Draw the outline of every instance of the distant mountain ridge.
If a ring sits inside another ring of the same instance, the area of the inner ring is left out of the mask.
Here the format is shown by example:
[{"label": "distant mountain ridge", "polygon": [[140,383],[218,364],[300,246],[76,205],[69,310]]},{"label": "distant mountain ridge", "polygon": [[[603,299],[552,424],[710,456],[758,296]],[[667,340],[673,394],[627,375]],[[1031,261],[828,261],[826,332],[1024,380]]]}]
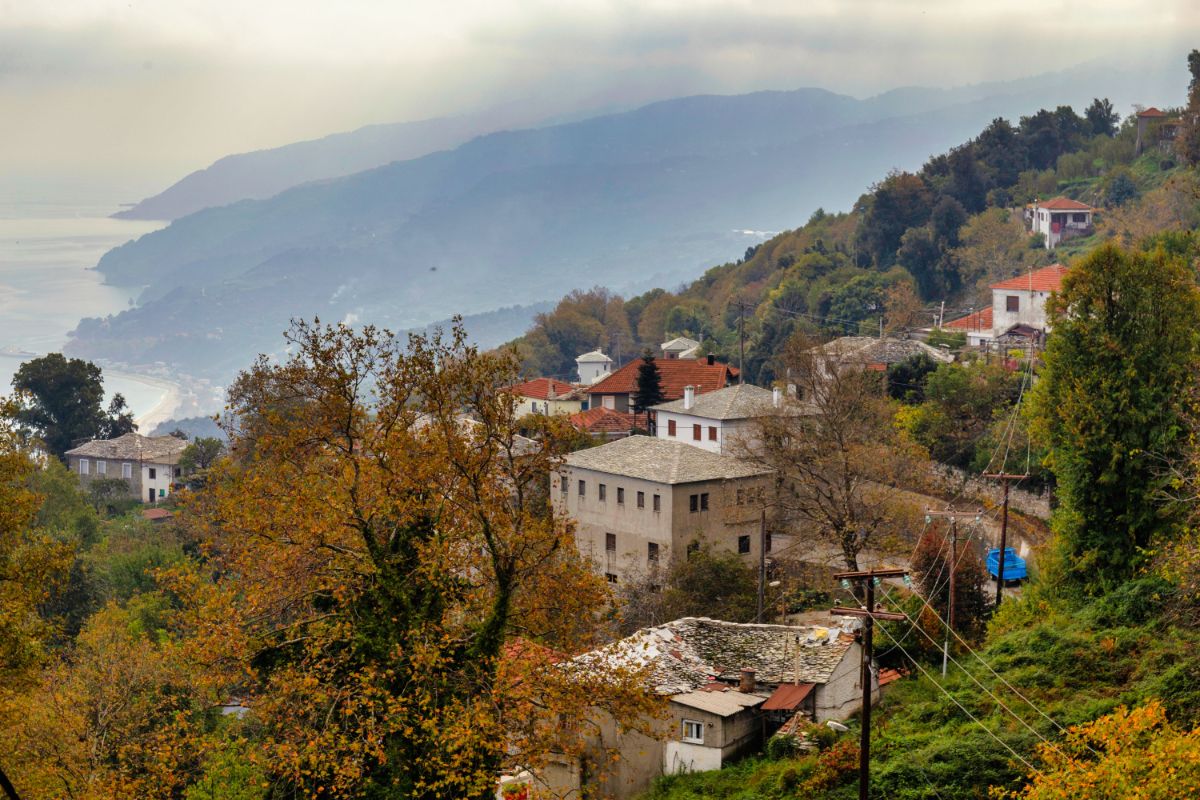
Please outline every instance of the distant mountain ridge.
[{"label": "distant mountain ridge", "polygon": [[[71,352],[133,364],[163,361],[198,374],[224,377],[258,352],[278,351],[281,331],[293,315],[374,322],[402,331],[459,313],[470,315],[534,302],[598,284],[623,291],[690,280],[707,265],[729,259],[758,241],[742,230],[784,230],[798,225],[815,207],[848,208],[865,187],[894,167],[916,168],[929,156],[972,137],[996,116],[1015,117],[1061,103],[1085,104],[1114,80],[1088,71],[1089,83],[1073,75],[951,90],[905,89],[862,101],[819,89],[682,98],[565,125],[489,134],[450,150],[284,191],[275,197],[201,211],[107,253],[98,266],[110,283],[146,286],[138,307],[105,319],[84,320],[74,333]],[[509,313],[500,318],[516,337],[529,321]]]}]

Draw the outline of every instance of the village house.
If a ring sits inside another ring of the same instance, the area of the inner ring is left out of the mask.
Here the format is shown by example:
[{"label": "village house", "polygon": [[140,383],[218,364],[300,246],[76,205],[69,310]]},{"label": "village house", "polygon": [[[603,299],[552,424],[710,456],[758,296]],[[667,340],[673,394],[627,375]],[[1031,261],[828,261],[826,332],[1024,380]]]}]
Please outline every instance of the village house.
[{"label": "village house", "polygon": [[1156,146],[1165,153],[1169,153],[1179,130],[1180,122],[1177,117],[1173,117],[1158,108],[1151,107],[1137,113],[1137,125],[1135,147],[1135,155],[1140,155],[1146,148]]},{"label": "village house", "polygon": [[84,488],[96,479],[122,479],[128,484],[130,495],[149,503],[154,503],[169,496],[176,479],[181,477],[180,458],[188,442],[172,436],[148,437],[132,432],[110,440],[93,440],[66,452],[69,469],[78,476]]},{"label": "village house", "polygon": [[534,379],[506,388],[507,391],[515,396],[517,402],[515,412],[518,417],[527,414],[564,414],[568,415],[580,412],[583,407],[583,393],[578,387],[566,382],[544,377]]},{"label": "village house", "polygon": [[[702,359],[656,359],[661,378],[664,400],[668,401],[682,398],[686,386],[694,386],[698,394],[726,387],[736,382],[737,369],[716,360],[710,355]],[[637,389],[638,370],[644,362],[640,358],[632,361],[585,390],[589,397],[589,408],[603,407],[622,412],[632,411],[632,399]]]},{"label": "village house", "polygon": [[1026,206],[1025,215],[1026,223],[1031,233],[1044,235],[1044,245],[1047,250],[1052,250],[1062,241],[1080,236],[1087,236],[1094,232],[1093,221],[1094,209],[1086,204],[1062,196],[1047,200],[1034,202]]},{"label": "village house", "polygon": [[1061,264],[1053,265],[991,285],[992,297],[991,306],[946,324],[945,329],[967,333],[968,344],[979,345],[999,341],[1023,345],[1032,342],[1040,342],[1050,330],[1045,307],[1051,293],[1059,291],[1068,269]]},{"label": "village house", "polygon": [[836,369],[840,375],[842,370],[865,370],[885,373],[888,366],[905,361],[915,356],[923,354],[940,363],[950,363],[954,358],[952,354],[942,349],[934,347],[915,339],[882,338],[859,336],[839,337],[814,348],[812,352],[817,362],[816,367],[824,376],[832,376]]},{"label": "village house", "polygon": [[581,355],[576,358],[578,377],[579,384],[586,386],[591,385],[611,374],[613,360],[598,349]]},{"label": "village house", "polygon": [[636,427],[634,415],[630,413],[624,413],[601,407],[584,410],[569,417],[570,424],[578,430],[595,438],[603,440],[613,440],[623,438],[632,435]]},{"label": "village house", "polygon": [[753,431],[754,419],[772,413],[782,405],[781,391],[777,389],[773,391],[744,383],[698,395],[692,386],[685,387],[683,398],[654,406],[657,438],[681,441],[712,452],[737,455],[745,451],[746,439]]},{"label": "village house", "polygon": [[701,343],[686,337],[681,336],[661,344],[660,348],[663,359],[695,359],[700,357]]},{"label": "village house", "polygon": [[[522,780],[549,789],[554,797],[582,797],[585,790],[600,788],[603,797],[624,800],[643,792],[657,775],[719,769],[732,760],[759,750],[775,729],[797,717],[817,723],[845,719],[861,708],[861,647],[855,635],[861,624],[856,618],[831,618],[829,627],[733,623],[704,618],[685,618],[639,631],[629,637],[572,659],[572,667],[590,670],[625,668],[644,671],[647,689],[667,699],[667,712],[654,737],[618,730],[612,720],[596,720],[599,732],[581,759],[561,759],[537,777],[525,773]],[[601,757],[600,745],[616,746],[619,756],[615,761]],[[873,698],[877,698],[878,682],[872,682]]]},{"label": "village house", "polygon": [[562,468],[552,477],[552,496],[556,511],[577,520],[576,539],[580,553],[613,583],[646,574],[703,542],[720,549],[736,552],[757,563],[761,538],[766,538],[766,552],[770,552],[771,538],[762,536],[760,516],[771,487],[770,469],[678,442],[638,435],[568,454]]}]

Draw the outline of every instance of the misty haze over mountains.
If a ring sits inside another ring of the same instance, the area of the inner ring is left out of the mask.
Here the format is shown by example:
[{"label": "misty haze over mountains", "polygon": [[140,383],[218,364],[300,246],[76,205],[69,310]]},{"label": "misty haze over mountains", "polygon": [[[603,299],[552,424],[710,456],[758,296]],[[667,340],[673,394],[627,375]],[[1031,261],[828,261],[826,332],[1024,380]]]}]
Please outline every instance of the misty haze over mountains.
[{"label": "misty haze over mountains", "polygon": [[[523,332],[534,310],[525,306],[598,284],[629,293],[697,278],[706,266],[735,258],[762,236],[745,233],[797,227],[819,206],[842,211],[892,167],[915,169],[929,156],[972,137],[997,115],[1011,119],[1065,103],[1080,109],[1095,96],[1108,96],[1124,116],[1134,101],[1157,105],[1183,96],[1178,78],[1090,67],[1018,81],[944,90],[907,88],[860,100],[818,89],[674,99],[574,123],[483,135],[447,150],[438,146],[470,135],[468,124],[450,119],[372,128],[224,160],[140,204],[132,213],[173,215],[208,203],[259,195],[178,218],[170,226],[107,253],[98,266],[111,284],[146,287],[136,307],[113,317],[82,321],[68,349],[74,354],[135,364],[163,361],[199,375],[223,380],[258,352],[278,351],[289,317],[299,316],[382,324],[397,329],[420,327],[456,313],[488,315],[471,328],[482,345],[494,344]],[[311,180],[270,197],[261,194]]]}]

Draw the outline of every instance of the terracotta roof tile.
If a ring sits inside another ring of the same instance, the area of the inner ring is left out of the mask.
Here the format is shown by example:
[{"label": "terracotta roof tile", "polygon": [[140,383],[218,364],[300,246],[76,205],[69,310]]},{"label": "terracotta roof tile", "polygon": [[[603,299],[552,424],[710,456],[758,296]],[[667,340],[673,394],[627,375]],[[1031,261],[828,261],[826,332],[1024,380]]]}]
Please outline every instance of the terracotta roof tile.
[{"label": "terracotta roof tile", "polygon": [[[711,391],[729,386],[737,374],[737,370],[731,366],[717,362],[710,365],[705,359],[696,360],[684,359],[655,359],[660,372],[665,400],[674,400],[683,397],[685,386],[692,385],[697,387],[697,393]],[[586,390],[590,394],[633,394],[636,390],[638,369],[642,363],[642,359],[635,359]]]},{"label": "terracotta roof tile", "polygon": [[[551,378],[542,377],[530,380],[507,388],[507,390],[521,396],[540,400],[559,399],[572,399],[568,397],[578,389],[572,384]],[[550,397],[552,389],[554,397]]]},{"label": "terracotta roof tile", "polygon": [[1059,263],[1054,265],[991,285],[991,289],[1051,292],[1060,290],[1063,277],[1067,274],[1068,268]]},{"label": "terracotta roof tile", "polygon": [[950,330],[975,332],[984,331],[991,331],[993,326],[993,306],[987,306],[979,311],[944,324],[944,328]]},{"label": "terracotta roof tile", "polygon": [[1050,210],[1071,211],[1094,211],[1093,207],[1083,203],[1064,197],[1060,196],[1044,201],[1038,201],[1032,204],[1038,208]]},{"label": "terracotta roof tile", "polygon": [[1154,118],[1167,117],[1166,113],[1154,107],[1149,107],[1136,115],[1140,118]]},{"label": "terracotta roof tile", "polygon": [[574,414],[569,417],[570,424],[580,430],[590,433],[602,434],[629,433],[635,426],[634,415],[602,407],[598,407]]}]

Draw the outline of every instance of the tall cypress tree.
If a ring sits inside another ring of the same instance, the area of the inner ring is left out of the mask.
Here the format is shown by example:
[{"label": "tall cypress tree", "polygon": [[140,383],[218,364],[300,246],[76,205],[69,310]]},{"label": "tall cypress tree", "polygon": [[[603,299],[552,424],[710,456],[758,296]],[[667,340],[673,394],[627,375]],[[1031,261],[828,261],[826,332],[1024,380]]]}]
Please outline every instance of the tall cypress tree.
[{"label": "tall cypress tree", "polygon": [[663,402],[665,398],[662,383],[661,373],[651,350],[647,348],[643,353],[642,362],[638,369],[636,390],[632,398],[633,404],[633,410],[635,414],[646,413],[649,408]]}]

